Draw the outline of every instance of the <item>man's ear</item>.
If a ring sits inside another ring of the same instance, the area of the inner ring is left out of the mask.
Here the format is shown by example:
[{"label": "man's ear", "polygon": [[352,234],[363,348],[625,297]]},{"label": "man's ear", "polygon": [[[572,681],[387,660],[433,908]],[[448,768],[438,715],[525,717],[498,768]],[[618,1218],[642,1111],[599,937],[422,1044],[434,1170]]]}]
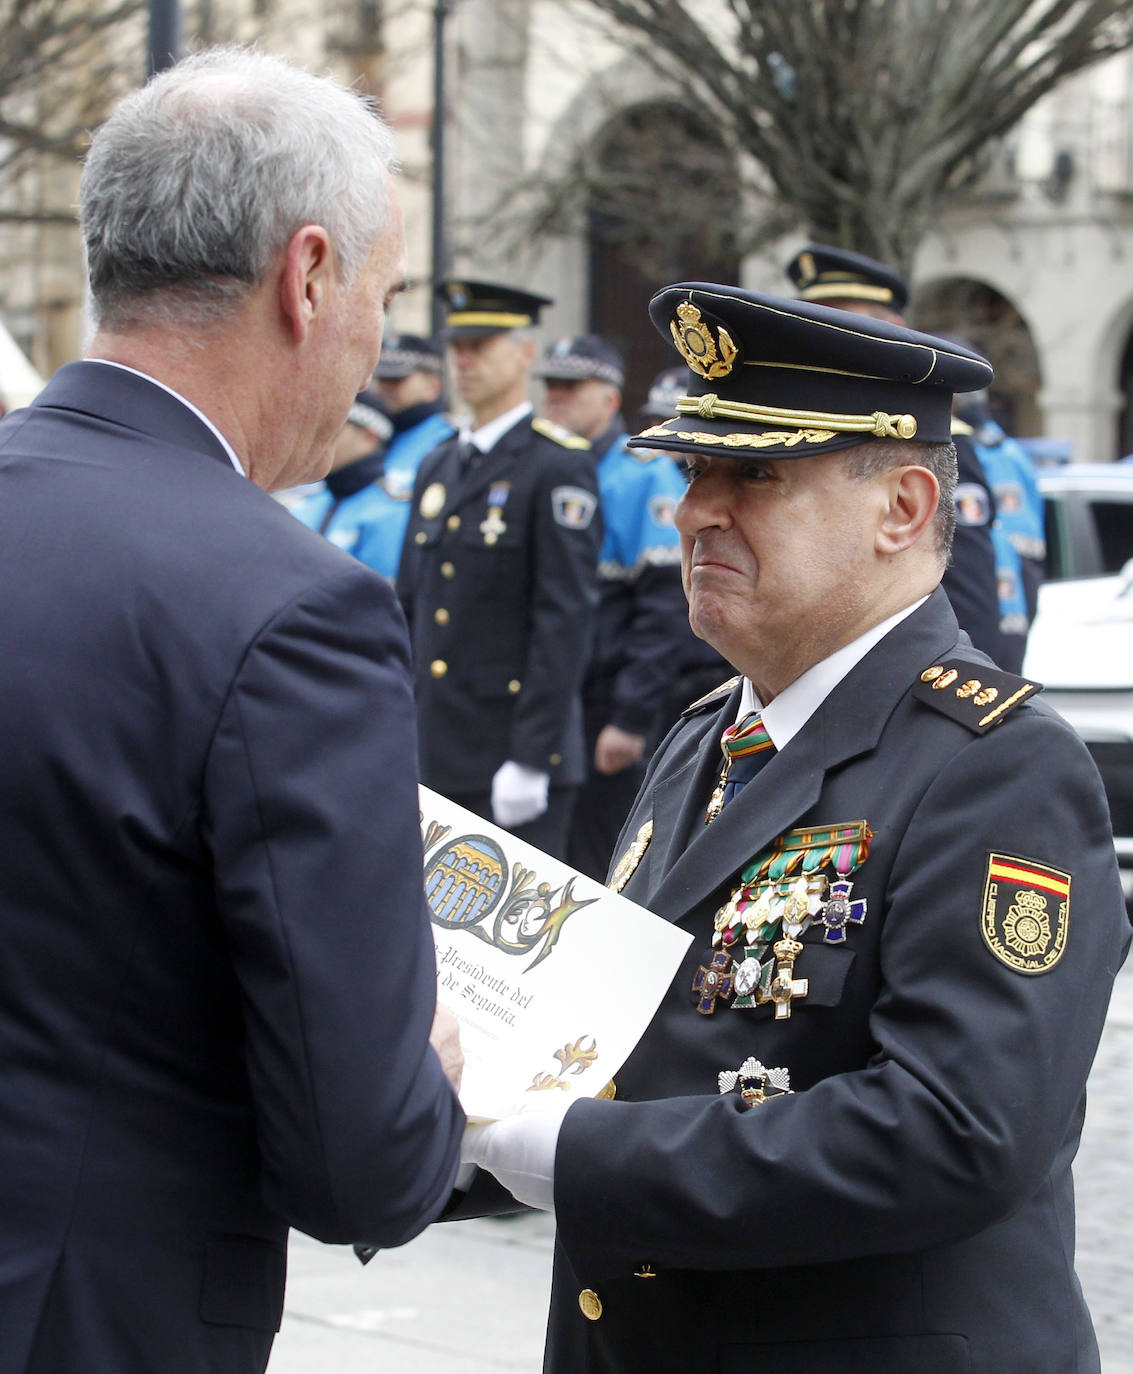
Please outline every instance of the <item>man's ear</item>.
[{"label": "man's ear", "polygon": [[931,527],[940,497],[939,482],[928,468],[910,465],[891,468],[880,474],[887,496],[887,502],[875,535],[875,549],[879,555],[888,557],[900,553],[916,544]]},{"label": "man's ear", "polygon": [[335,269],[333,248],[328,232],[320,225],[313,224],[301,227],[292,236],[285,248],[279,284],[279,302],[288,333],[295,342],[305,342],[311,325],[324,302],[329,280]]},{"label": "man's ear", "polygon": [[536,341],[533,337],[528,336],[517,341],[523,358],[525,367],[530,368],[533,364],[535,360],[537,348]]}]

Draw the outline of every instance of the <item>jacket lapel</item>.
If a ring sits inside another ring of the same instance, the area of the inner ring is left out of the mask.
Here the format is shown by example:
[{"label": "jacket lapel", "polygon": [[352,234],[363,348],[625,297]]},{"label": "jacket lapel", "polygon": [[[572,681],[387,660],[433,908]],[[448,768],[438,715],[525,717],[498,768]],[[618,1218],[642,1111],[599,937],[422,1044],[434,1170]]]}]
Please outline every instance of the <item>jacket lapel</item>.
[{"label": "jacket lapel", "polygon": [[[957,626],[946,596],[939,588],[928,601],[875,646],[837,686],[783,751],[774,756],[711,825],[704,825],[704,812],[719,765],[719,732],[736,717],[738,689],[698,736],[696,759],[656,783],[654,794],[654,837],[660,842],[651,873],[651,889],[641,903],[671,920],[678,921],[785,831],[794,828],[819,799],[827,771],[874,748],[891,713],[917,676],[934,658],[945,656],[956,644]],[[831,823],[855,820],[860,817],[835,816],[819,818]]]}]

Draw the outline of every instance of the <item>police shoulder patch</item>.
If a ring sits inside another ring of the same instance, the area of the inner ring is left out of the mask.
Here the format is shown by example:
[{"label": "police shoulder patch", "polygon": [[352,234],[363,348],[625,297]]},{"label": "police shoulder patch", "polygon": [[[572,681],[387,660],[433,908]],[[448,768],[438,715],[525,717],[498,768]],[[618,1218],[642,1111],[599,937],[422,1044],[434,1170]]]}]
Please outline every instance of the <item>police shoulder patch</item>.
[{"label": "police shoulder patch", "polygon": [[991,666],[958,659],[940,660],[924,670],[911,691],[914,698],[959,722],[977,734],[982,734],[1000,722],[1026,699],[1041,690],[1041,684],[1021,678]]},{"label": "police shoulder patch", "polygon": [[590,441],[576,434],[562,426],[540,417],[531,420],[531,426],[536,432],[566,448],[574,449],[587,450],[592,447]]},{"label": "police shoulder patch", "polygon": [[688,717],[705,707],[718,702],[726,695],[731,692],[741,679],[739,675],[736,675],[689,705],[681,713],[682,717]]},{"label": "police shoulder patch", "polygon": [[1071,875],[1038,862],[992,851],[988,856],[981,920],[981,930],[985,943],[993,955],[1006,966],[1024,975],[1035,975],[1047,972],[1059,962],[1066,948],[1069,926]]},{"label": "police shoulder patch", "polygon": [[598,499],[596,495],[582,488],[571,486],[560,486],[553,489],[550,494],[553,518],[557,524],[569,529],[584,530],[589,527],[598,506]]}]

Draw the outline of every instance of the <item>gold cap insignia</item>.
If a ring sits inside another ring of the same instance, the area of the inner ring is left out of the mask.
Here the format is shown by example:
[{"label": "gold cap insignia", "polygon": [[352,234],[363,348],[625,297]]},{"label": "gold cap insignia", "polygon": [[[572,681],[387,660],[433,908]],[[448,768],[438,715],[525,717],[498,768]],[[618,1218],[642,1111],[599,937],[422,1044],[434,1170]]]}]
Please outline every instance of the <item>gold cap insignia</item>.
[{"label": "gold cap insignia", "polygon": [[797,262],[798,282],[801,287],[808,286],[815,278],[817,273],[813,255],[807,251],[799,255]]},{"label": "gold cap insignia", "polygon": [[683,301],[676,307],[676,317],[669,325],[675,345],[692,371],[703,378],[713,380],[727,377],[733,369],[739,350],[726,329],[721,325],[714,328],[704,319],[700,310],[689,301]]}]

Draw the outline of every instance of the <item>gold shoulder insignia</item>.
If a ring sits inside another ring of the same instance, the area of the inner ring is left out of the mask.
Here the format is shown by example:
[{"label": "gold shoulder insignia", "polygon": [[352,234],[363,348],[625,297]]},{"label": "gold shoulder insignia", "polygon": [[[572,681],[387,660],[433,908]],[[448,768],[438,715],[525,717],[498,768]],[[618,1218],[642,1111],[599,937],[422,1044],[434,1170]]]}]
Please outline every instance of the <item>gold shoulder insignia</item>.
[{"label": "gold shoulder insignia", "polygon": [[971,436],[975,432],[973,427],[957,417],[952,415],[951,420],[951,434],[956,435]]},{"label": "gold shoulder insignia", "polygon": [[682,718],[690,716],[701,708],[717,701],[730,692],[741,680],[740,676],[736,675],[689,705],[681,712]]},{"label": "gold shoulder insignia", "polygon": [[540,417],[531,420],[531,427],[538,433],[567,448],[574,449],[589,450],[592,446],[590,441],[576,434],[562,426]]},{"label": "gold shoulder insignia", "polygon": [[960,659],[938,661],[924,670],[914,685],[912,693],[915,699],[934,708],[979,734],[985,733],[1030,696],[1043,689],[1041,684],[1021,678],[988,665],[974,663]]},{"label": "gold shoulder insignia", "polygon": [[651,818],[639,828],[633,841],[620,858],[607,885],[612,891],[620,893],[638,866],[650,843],[653,832],[653,822]]},{"label": "gold shoulder insignia", "polygon": [[991,953],[1009,968],[1024,975],[1043,974],[1055,966],[1065,951],[1069,927],[1071,875],[1043,864],[1001,853],[991,852],[988,856],[980,931]]}]

